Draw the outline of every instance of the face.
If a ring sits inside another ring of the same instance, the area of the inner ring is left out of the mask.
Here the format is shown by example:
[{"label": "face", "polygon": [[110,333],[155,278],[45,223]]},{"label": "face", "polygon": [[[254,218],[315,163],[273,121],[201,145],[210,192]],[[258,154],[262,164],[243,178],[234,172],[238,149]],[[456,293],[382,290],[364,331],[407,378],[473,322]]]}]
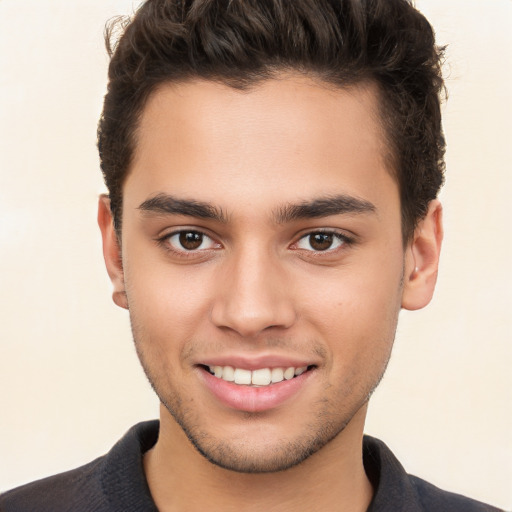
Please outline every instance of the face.
[{"label": "face", "polygon": [[336,90],[301,76],[284,76],[242,92],[215,83],[200,81],[161,87],[148,101],[141,121],[135,158],[123,190],[122,268],[112,256],[109,269],[117,290],[115,302],[129,309],[135,343],[142,364],[165,409],[166,421],[180,426],[200,453],[220,466],[243,472],[277,471],[293,466],[334,440],[362,409],[382,376],[390,354],[403,295],[404,275],[411,273],[402,242],[398,186],[385,165],[385,144],[377,116],[377,99],[372,87]]}]

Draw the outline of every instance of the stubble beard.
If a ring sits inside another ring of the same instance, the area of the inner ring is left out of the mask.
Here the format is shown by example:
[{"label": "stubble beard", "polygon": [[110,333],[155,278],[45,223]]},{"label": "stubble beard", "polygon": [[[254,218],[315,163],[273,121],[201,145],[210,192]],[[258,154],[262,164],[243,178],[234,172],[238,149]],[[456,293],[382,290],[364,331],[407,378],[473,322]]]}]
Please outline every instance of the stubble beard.
[{"label": "stubble beard", "polygon": [[[272,473],[284,471],[298,465],[325,446],[342,431],[359,408],[345,421],[338,425],[331,423],[325,423],[321,425],[310,425],[303,430],[309,434],[296,440],[282,439],[273,439],[268,447],[256,449],[250,445],[251,439],[241,443],[239,439],[220,440],[215,438],[203,430],[196,424],[186,421],[187,411],[176,407],[176,404],[170,404],[160,398],[165,407],[179,425],[191,443],[198,452],[211,463],[222,468],[239,473],[252,474]],[[246,413],[244,421],[258,421],[262,413]]]},{"label": "stubble beard", "polygon": [[[308,412],[312,420],[302,428],[302,434],[294,439],[284,438],[272,439],[264,449],[255,449],[250,440],[243,437],[239,439],[214,437],[202,425],[195,406],[184,404],[185,394],[180,395],[165,377],[171,372],[164,372],[162,376],[156,375],[151,369],[156,367],[149,360],[144,347],[152,344],[144,336],[144,329],[138,329],[132,310],[129,306],[132,333],[136,351],[148,381],[163,405],[182,430],[192,445],[203,457],[216,466],[236,472],[250,474],[273,473],[287,470],[300,464],[335,439],[347,426],[361,408],[365,406],[385,374],[394,342],[401,304],[397,304],[391,320],[391,330],[375,343],[382,344],[388,348],[383,353],[373,378],[360,389],[355,390],[349,386],[340,386],[333,399],[322,398],[310,406],[312,410]],[[243,415],[243,422],[260,421],[266,413],[247,413]],[[404,263],[398,290],[403,289],[405,264]],[[333,385],[327,382],[325,391]],[[321,353],[324,348],[318,348]]]},{"label": "stubble beard", "polygon": [[[212,464],[225,469],[245,474],[271,473],[284,471],[298,465],[320,450],[338,436],[346,427],[358,411],[367,403],[383,376],[389,360],[389,353],[377,377],[368,388],[357,393],[358,401],[350,400],[351,393],[345,389],[345,395],[349,398],[343,402],[346,410],[342,413],[338,411],[340,400],[321,399],[310,407],[316,412],[310,415],[313,420],[302,428],[302,434],[294,439],[272,438],[266,446],[255,447],[251,440],[242,437],[238,439],[217,437],[211,434],[203,427],[194,406],[185,404],[179,393],[168,391],[167,381],[161,379],[153,374],[142,344],[138,339],[132,325],[136,350],[147,378],[161,402],[180,427],[194,448]],[[247,413],[243,414],[242,422],[261,422],[264,426],[264,417],[266,413]]]}]

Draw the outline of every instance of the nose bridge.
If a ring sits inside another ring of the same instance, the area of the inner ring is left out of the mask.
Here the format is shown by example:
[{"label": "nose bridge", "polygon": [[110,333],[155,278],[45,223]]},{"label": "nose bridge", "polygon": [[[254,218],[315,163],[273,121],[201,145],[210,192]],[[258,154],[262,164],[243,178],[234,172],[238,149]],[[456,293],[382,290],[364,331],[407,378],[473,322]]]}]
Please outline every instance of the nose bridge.
[{"label": "nose bridge", "polygon": [[286,273],[280,264],[279,256],[254,241],[235,251],[227,258],[225,270],[219,278],[223,281],[218,283],[218,293],[213,306],[212,319],[217,326],[231,329],[244,336],[253,336],[270,327],[288,328],[295,320],[295,313],[289,287],[286,286]]}]

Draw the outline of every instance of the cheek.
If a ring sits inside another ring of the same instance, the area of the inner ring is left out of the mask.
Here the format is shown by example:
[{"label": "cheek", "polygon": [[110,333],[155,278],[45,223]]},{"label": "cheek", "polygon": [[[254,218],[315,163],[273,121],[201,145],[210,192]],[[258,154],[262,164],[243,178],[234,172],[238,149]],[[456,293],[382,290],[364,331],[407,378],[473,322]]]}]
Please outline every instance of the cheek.
[{"label": "cheek", "polygon": [[139,344],[151,349],[152,358],[158,351],[163,359],[169,359],[163,355],[169,352],[182,352],[188,340],[195,338],[198,331],[203,323],[207,322],[211,294],[208,287],[208,278],[199,270],[184,266],[172,267],[164,263],[133,258],[125,263],[125,277],[126,291],[134,336]]},{"label": "cheek", "polygon": [[347,352],[346,357],[350,356],[356,358],[365,353],[388,353],[393,340],[401,302],[402,258],[399,254],[396,258],[389,257],[383,262],[376,258],[373,263],[360,261],[356,264],[337,269],[325,274],[321,280],[317,278],[312,279],[309,286],[303,287],[299,293],[302,298],[297,301],[301,308],[300,315],[306,322],[312,324],[330,344],[333,352],[342,349]]},{"label": "cheek", "polygon": [[343,285],[331,288],[322,302],[318,296],[312,305],[310,321],[313,325],[313,331],[319,334],[326,347],[326,368],[327,388],[334,392],[333,398],[341,408],[356,400],[352,405],[356,406],[360,398],[370,396],[383,375],[389,360],[394,340],[400,307],[399,294],[399,275],[390,281],[387,293],[378,290],[366,281],[362,282],[353,275],[354,280],[347,278]]},{"label": "cheek", "polygon": [[132,257],[124,263],[126,288],[131,298],[136,301],[139,311],[150,317],[154,315],[169,315],[184,319],[193,312],[202,309],[205,301],[210,294],[208,289],[209,281],[206,270],[199,265],[172,265],[165,261],[165,257],[149,257],[132,253]]},{"label": "cheek", "polygon": [[337,318],[350,319],[348,324],[357,323],[360,318],[375,317],[375,321],[382,320],[388,316],[388,312],[395,310],[400,302],[402,275],[402,266],[401,261],[397,264],[391,265],[351,265],[338,269],[333,269],[328,272],[324,272],[322,276],[311,276],[301,280],[303,284],[297,292],[301,297],[297,302],[300,309],[304,305],[304,315],[308,310],[314,313],[315,317],[333,320],[335,324]]}]

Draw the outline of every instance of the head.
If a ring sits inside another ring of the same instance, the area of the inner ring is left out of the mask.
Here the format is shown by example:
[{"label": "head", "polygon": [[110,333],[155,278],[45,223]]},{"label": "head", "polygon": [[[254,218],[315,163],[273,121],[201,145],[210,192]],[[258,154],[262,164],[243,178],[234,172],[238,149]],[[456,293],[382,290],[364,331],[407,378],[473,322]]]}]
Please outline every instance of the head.
[{"label": "head", "polygon": [[[441,127],[440,96],[443,90],[441,71],[442,48],[436,47],[433,31],[427,20],[406,0],[311,0],[246,2],[237,0],[214,1],[150,0],[142,4],[132,21],[120,20],[112,23],[107,31],[107,45],[111,58],[108,89],[98,131],[98,144],[103,174],[109,193],[111,207],[117,231],[120,236],[123,198],[122,189],[136,150],[139,121],[149,96],[161,85],[201,79],[222,83],[237,89],[248,89],[285,71],[298,72],[339,88],[368,83],[376,86],[379,98],[379,115],[386,138],[388,168],[399,185],[404,243],[410,238],[419,220],[425,216],[430,201],[436,198],[443,181],[445,144]],[[125,30],[117,42],[112,41],[118,27]]]},{"label": "head", "polygon": [[285,470],[330,446],[344,453],[341,438],[360,439],[367,400],[383,375],[391,350],[400,308],[417,309],[427,304],[433,292],[441,237],[440,208],[435,198],[442,179],[442,142],[439,109],[439,56],[429,24],[406,1],[320,1],[149,1],[143,5],[115,47],[110,70],[110,81],[99,131],[99,147],[110,198],[100,201],[99,219],[104,241],[104,252],[117,304],[129,310],[138,356],[162,403],[161,438],[187,435],[193,446],[215,464],[245,473]]}]

